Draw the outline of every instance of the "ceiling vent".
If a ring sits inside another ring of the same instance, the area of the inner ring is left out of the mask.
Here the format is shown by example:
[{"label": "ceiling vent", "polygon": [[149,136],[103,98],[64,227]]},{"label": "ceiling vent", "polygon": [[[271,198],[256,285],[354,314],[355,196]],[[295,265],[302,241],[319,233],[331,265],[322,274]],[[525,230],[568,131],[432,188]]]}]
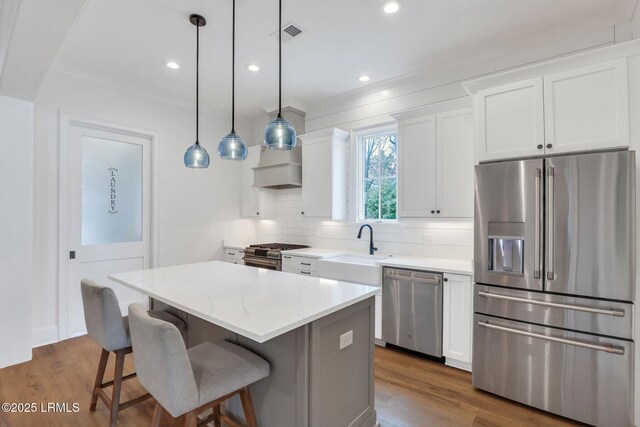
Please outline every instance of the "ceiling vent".
[{"label": "ceiling vent", "polygon": [[[298,36],[303,33],[303,29],[298,25],[292,22],[288,22],[282,26],[282,42],[288,41]],[[278,36],[278,30],[269,35],[273,37],[277,40]]]}]

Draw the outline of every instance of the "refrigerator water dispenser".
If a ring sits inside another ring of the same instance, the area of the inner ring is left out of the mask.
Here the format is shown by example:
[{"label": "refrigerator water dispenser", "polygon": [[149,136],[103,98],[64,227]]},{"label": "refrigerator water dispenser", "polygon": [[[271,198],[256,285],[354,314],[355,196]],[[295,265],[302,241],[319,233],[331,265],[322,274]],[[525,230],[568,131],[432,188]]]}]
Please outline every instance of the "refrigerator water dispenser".
[{"label": "refrigerator water dispenser", "polygon": [[515,275],[523,275],[524,259],[524,240],[521,234],[518,236],[518,231],[523,232],[523,223],[489,223],[489,233],[488,240],[489,248],[488,270],[495,273]]}]

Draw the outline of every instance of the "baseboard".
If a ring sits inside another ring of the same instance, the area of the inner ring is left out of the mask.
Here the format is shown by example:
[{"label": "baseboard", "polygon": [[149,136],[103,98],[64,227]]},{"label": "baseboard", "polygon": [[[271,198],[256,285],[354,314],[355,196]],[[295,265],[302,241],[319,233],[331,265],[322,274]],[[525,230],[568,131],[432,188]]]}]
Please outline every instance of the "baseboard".
[{"label": "baseboard", "polygon": [[452,359],[447,358],[445,361],[445,365],[471,372],[472,371],[472,367],[471,363],[463,362]]},{"label": "baseboard", "polygon": [[53,343],[58,342],[58,329],[56,325],[50,325],[48,326],[36,328],[32,330],[32,347],[34,348]]}]

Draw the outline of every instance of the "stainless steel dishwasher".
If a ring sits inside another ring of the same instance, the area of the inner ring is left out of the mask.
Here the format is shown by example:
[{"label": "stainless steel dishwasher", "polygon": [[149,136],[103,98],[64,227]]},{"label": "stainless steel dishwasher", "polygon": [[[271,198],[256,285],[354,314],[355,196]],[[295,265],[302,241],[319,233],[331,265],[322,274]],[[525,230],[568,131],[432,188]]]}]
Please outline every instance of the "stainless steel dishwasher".
[{"label": "stainless steel dishwasher", "polygon": [[442,301],[443,297],[442,282],[442,273],[436,273],[394,268],[383,268],[382,298],[383,340],[387,343],[436,357],[442,357]]}]

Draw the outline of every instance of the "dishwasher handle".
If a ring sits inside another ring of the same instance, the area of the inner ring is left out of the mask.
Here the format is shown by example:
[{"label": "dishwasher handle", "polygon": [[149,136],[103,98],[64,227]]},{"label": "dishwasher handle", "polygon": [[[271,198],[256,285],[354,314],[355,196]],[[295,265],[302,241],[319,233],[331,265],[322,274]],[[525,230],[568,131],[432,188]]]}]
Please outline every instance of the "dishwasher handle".
[{"label": "dishwasher handle", "polygon": [[442,276],[437,274],[423,274],[417,273],[420,275],[412,274],[413,272],[406,272],[411,274],[397,274],[400,272],[393,270],[384,270],[383,277],[395,280],[405,281],[434,285],[440,285],[442,282]]}]

